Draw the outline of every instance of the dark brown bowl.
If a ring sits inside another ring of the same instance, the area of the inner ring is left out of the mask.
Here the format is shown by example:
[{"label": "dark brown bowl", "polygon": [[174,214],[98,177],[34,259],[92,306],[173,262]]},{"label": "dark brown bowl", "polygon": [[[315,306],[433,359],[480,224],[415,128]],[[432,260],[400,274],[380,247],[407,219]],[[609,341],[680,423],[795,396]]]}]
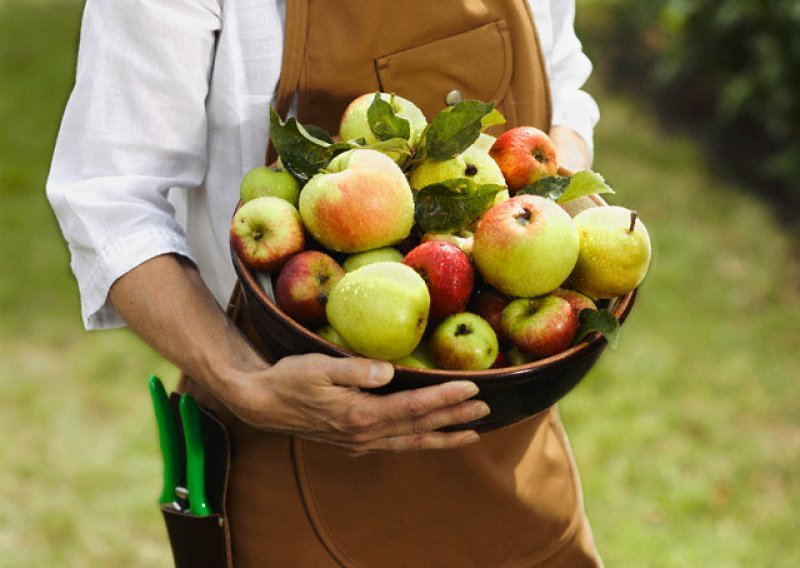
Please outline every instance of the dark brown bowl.
[{"label": "dark brown bowl", "polygon": [[[577,385],[593,366],[608,343],[600,334],[595,332],[571,348],[556,355],[518,366],[470,372],[415,368],[397,364],[394,378],[389,385],[375,392],[388,393],[426,386],[456,379],[470,379],[481,389],[476,398],[484,401],[491,407],[491,413],[482,419],[459,426],[458,429],[474,428],[480,431],[488,431],[521,421],[546,409],[561,399]],[[257,279],[269,276],[265,274],[257,275],[242,263],[235,253],[231,251],[234,266],[256,331],[276,357],[310,353],[317,353],[352,358],[355,354],[320,337],[285,314],[267,294]],[[610,310],[623,323],[633,306],[636,290],[611,302]]]}]

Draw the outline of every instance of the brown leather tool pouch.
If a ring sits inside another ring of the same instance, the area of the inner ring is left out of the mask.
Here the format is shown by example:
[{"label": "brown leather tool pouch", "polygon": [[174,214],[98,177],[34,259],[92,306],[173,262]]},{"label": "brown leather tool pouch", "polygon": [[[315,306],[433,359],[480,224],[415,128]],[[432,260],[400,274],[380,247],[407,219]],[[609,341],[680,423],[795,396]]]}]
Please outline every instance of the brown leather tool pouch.
[{"label": "brown leather tool pouch", "polygon": [[[230,446],[227,431],[221,422],[211,413],[201,408],[201,414],[205,453],[206,495],[213,514],[206,516],[191,515],[188,511],[178,511],[171,505],[162,505],[161,509],[166,525],[176,568],[232,568],[230,537],[226,509],[225,496],[227,492],[230,469]],[[176,416],[178,411],[179,395],[174,392],[170,397]],[[182,432],[178,439],[183,440]]]}]

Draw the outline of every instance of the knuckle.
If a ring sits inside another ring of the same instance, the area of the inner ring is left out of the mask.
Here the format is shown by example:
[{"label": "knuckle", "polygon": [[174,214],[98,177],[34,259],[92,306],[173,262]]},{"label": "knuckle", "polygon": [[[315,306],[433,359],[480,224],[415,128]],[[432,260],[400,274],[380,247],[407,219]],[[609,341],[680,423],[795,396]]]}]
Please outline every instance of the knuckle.
[{"label": "knuckle", "polygon": [[427,413],[427,409],[425,405],[421,399],[417,396],[411,396],[406,400],[405,407],[406,413],[410,416],[421,416]]},{"label": "knuckle", "polygon": [[421,451],[425,448],[425,437],[421,434],[415,434],[408,439],[407,447],[406,448],[408,452],[413,453],[417,453]]},{"label": "knuckle", "polygon": [[355,408],[348,412],[345,419],[345,426],[347,431],[353,433],[361,433],[374,427],[379,423],[378,417],[372,412],[357,408]]}]

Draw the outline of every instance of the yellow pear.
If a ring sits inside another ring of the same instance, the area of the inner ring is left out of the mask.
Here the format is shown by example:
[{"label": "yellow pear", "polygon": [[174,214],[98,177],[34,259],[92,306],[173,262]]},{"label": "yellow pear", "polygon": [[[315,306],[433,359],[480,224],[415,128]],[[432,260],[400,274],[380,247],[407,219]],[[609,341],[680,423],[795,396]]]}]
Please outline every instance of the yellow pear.
[{"label": "yellow pear", "polygon": [[579,256],[569,281],[575,289],[595,299],[611,298],[627,294],[638,286],[644,278],[649,267],[651,256],[651,244],[647,230],[635,211],[618,206],[590,208],[580,212],[573,218],[578,230],[580,242]]}]

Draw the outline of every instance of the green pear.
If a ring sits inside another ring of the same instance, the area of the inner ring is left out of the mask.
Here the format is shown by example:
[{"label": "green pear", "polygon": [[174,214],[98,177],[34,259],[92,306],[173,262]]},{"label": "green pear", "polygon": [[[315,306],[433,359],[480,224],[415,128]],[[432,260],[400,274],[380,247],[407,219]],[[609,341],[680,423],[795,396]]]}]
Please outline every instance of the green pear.
[{"label": "green pear", "polygon": [[393,262],[379,262],[366,265],[346,274],[331,290],[326,307],[326,312],[329,323],[352,349],[363,356],[385,360],[395,360],[409,355],[418,345],[426,328],[430,306],[430,297],[426,283],[415,270],[401,263]]},{"label": "green pear", "polygon": [[574,222],[578,229],[580,244],[580,252],[574,269],[569,279],[570,284],[577,290],[595,299],[612,298],[629,293],[641,283],[647,273],[651,257],[651,244],[647,230],[635,211],[618,206],[588,208],[574,216]]},{"label": "green pear", "polygon": [[262,166],[251,170],[243,177],[240,187],[240,198],[243,203],[262,196],[273,196],[286,200],[297,208],[300,191],[300,184],[288,171],[279,166],[272,167]]},{"label": "green pear", "polygon": [[334,344],[349,350],[352,349],[338,332],[330,325],[327,324],[315,330],[315,334],[329,341]]},{"label": "green pear", "polygon": [[393,247],[383,247],[349,255],[344,261],[342,266],[346,272],[351,272],[359,267],[378,262],[402,262],[404,256],[400,251]]}]

